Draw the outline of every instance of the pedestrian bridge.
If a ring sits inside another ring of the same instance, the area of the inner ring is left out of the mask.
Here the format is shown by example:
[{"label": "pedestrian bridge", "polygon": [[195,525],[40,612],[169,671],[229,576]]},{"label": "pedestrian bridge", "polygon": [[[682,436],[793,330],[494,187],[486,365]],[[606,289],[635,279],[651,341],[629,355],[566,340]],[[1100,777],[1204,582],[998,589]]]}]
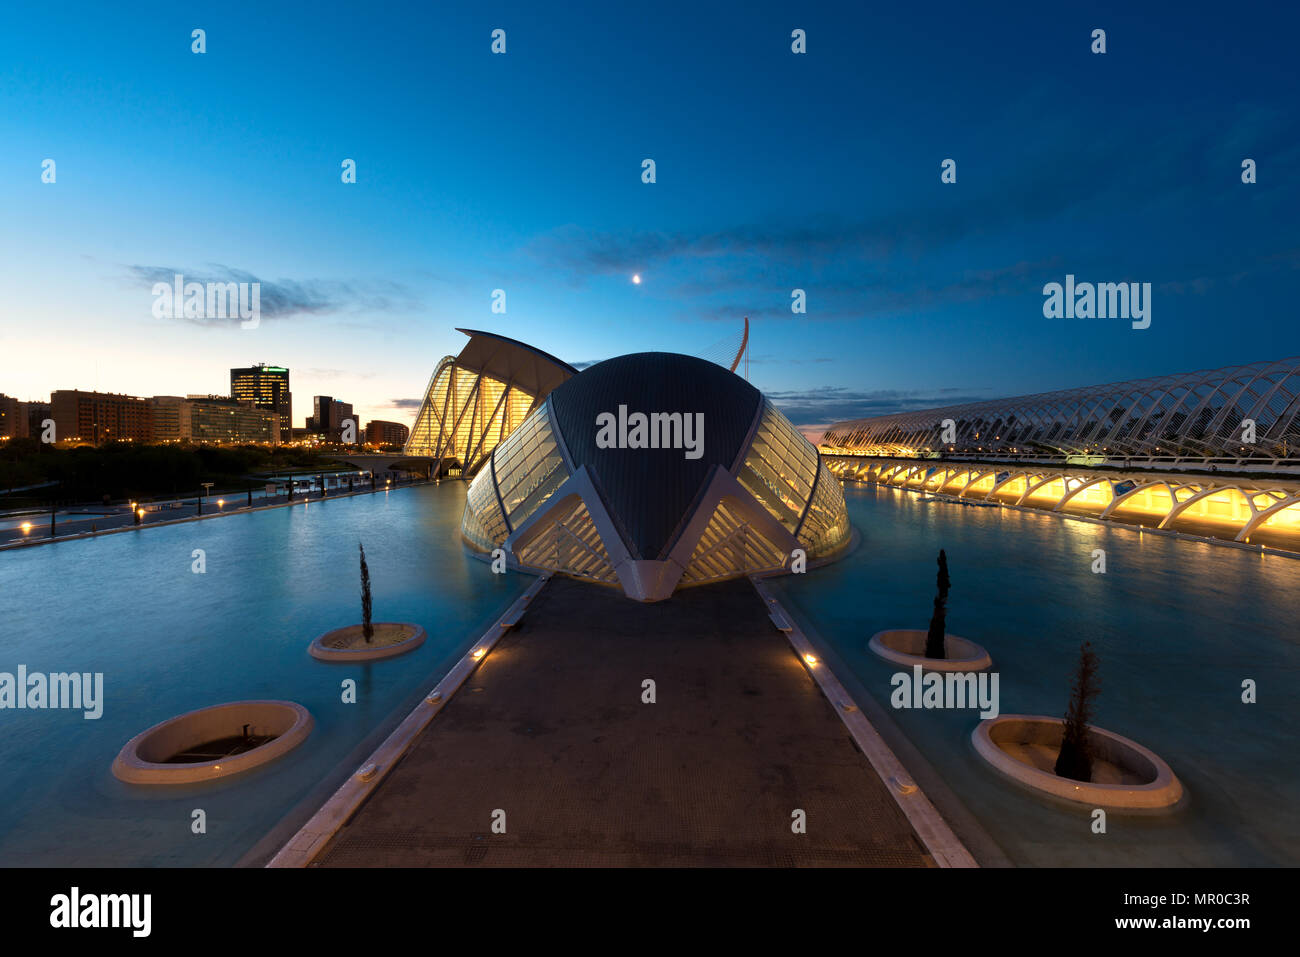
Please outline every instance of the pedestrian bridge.
[{"label": "pedestrian bridge", "polygon": [[831,471],[843,480],[863,481],[949,496],[959,500],[1022,507],[1300,552],[1300,481],[1247,477],[1095,470],[1081,467],[1023,466],[1000,463],[953,463],[827,454],[824,458]]}]

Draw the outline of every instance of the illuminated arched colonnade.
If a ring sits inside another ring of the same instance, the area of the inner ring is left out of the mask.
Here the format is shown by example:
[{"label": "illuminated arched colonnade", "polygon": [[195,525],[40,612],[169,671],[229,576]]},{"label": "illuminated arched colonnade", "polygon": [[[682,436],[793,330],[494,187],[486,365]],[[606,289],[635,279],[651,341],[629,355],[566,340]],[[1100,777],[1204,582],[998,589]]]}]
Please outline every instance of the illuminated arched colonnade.
[{"label": "illuminated arched colonnade", "polygon": [[1080,468],[969,463],[949,463],[827,454],[824,458],[832,472],[845,481],[856,480],[950,496],[960,500],[1017,506],[1242,542],[1255,542],[1300,551],[1300,483],[1186,474],[1178,475],[1139,472],[1100,472]]}]

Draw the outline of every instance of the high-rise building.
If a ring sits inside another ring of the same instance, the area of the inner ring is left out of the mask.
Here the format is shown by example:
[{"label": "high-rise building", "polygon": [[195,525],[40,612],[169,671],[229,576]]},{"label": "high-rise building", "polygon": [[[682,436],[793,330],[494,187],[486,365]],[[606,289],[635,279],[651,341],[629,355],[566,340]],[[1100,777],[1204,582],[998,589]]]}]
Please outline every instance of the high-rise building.
[{"label": "high-rise building", "polygon": [[332,396],[313,396],[313,414],[308,423],[308,431],[319,434],[327,432],[330,427],[330,418],[333,402]]},{"label": "high-rise building", "polygon": [[288,368],[258,364],[252,367],[231,369],[230,397],[236,400],[252,402],[257,408],[275,412],[279,415],[279,421],[287,436],[292,420],[292,400]]},{"label": "high-rise building", "polygon": [[[328,396],[314,396],[313,401],[313,415],[308,421],[308,431],[335,441],[341,441],[345,421],[352,418],[355,424],[352,405]],[[360,429],[358,428],[356,437],[360,438]]]},{"label": "high-rise building", "polygon": [[243,443],[261,443],[278,444],[280,440],[280,419],[278,413],[260,408],[250,401],[243,401],[230,397],[189,395],[181,407],[181,430],[189,440],[198,443],[234,444]]},{"label": "high-rise building", "polygon": [[152,441],[158,443],[188,441],[190,437],[185,409],[186,400],[178,396],[155,396],[146,400],[150,413]]},{"label": "high-rise building", "polygon": [[0,393],[0,438],[11,438],[24,437],[28,435],[28,425],[26,403],[21,402],[14,398]]},{"label": "high-rise building", "polygon": [[332,411],[334,423],[334,427],[330,433],[330,438],[334,441],[341,441],[348,437],[345,432],[345,423],[352,421],[352,434],[349,440],[353,443],[359,443],[364,441],[364,434],[354,414],[352,404],[336,400]]},{"label": "high-rise building", "polygon": [[373,420],[367,424],[365,440],[368,445],[377,445],[404,446],[409,437],[409,428],[403,424],[389,421]]},{"label": "high-rise building", "polygon": [[[43,435],[45,422],[52,419],[51,405],[47,402],[34,402],[20,403],[19,416],[26,414],[27,424],[27,437],[39,438]],[[25,414],[21,407],[25,406]]]},{"label": "high-rise building", "polygon": [[80,441],[98,445],[105,442],[125,440],[148,443],[152,438],[148,405],[145,399],[128,395],[68,390],[56,390],[51,395],[51,417],[54,421],[57,441]]}]

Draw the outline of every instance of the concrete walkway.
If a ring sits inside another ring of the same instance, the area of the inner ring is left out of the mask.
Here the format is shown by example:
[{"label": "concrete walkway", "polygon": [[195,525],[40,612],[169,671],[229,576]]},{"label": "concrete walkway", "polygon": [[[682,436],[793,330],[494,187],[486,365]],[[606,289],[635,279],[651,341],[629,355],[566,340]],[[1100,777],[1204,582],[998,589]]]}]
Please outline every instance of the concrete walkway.
[{"label": "concrete walkway", "polygon": [[[729,866],[934,866],[908,822],[784,637],[776,631],[752,585],[744,580],[680,591],[670,601],[642,606],[611,589],[557,577],[535,598],[521,624],[503,638],[315,861],[324,866]],[[806,813],[806,833],[792,833],[792,811]],[[642,703],[644,679],[654,680],[657,703]],[[492,831],[496,811],[504,811],[505,834]]]}]

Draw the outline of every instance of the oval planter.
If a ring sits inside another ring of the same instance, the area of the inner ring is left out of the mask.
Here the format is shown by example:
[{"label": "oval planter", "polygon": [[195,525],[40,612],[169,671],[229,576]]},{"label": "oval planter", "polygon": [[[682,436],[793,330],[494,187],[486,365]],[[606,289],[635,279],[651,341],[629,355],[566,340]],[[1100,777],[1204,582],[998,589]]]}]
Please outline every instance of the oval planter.
[{"label": "oval planter", "polygon": [[426,639],[426,631],[418,624],[406,622],[384,622],[373,624],[375,639],[382,642],[385,634],[395,629],[409,630],[412,634],[400,640],[366,646],[362,637],[362,624],[356,624],[329,631],[315,639],[309,647],[309,653],[318,660],[333,662],[360,662],[387,658],[406,653],[420,646]]},{"label": "oval planter", "polygon": [[[293,701],[253,700],[216,705],[185,713],[155,725],[130,740],[113,761],[112,772],[119,780],[136,784],[187,784],[207,781],[239,773],[275,760],[302,743],[311,732],[314,722],[307,710]],[[272,739],[239,754],[210,760],[176,761],[177,756],[207,744],[228,742],[244,735],[246,726],[248,735]]]},{"label": "oval planter", "polygon": [[970,640],[949,634],[945,634],[945,650],[951,656],[942,660],[925,657],[923,653],[928,632],[924,630],[906,629],[879,631],[868,641],[868,648],[878,656],[893,663],[910,668],[917,665],[928,671],[955,672],[981,671],[992,667],[991,657],[982,646]]},{"label": "oval planter", "polygon": [[1090,806],[1131,811],[1171,811],[1181,802],[1184,792],[1180,780],[1160,757],[1134,741],[1104,729],[1089,727],[1089,741],[1094,753],[1093,782],[1083,782],[1057,776],[1053,770],[1064,732],[1062,719],[1038,715],[1005,715],[980,722],[971,735],[976,752],[999,773],[1028,788],[1060,799]]}]

